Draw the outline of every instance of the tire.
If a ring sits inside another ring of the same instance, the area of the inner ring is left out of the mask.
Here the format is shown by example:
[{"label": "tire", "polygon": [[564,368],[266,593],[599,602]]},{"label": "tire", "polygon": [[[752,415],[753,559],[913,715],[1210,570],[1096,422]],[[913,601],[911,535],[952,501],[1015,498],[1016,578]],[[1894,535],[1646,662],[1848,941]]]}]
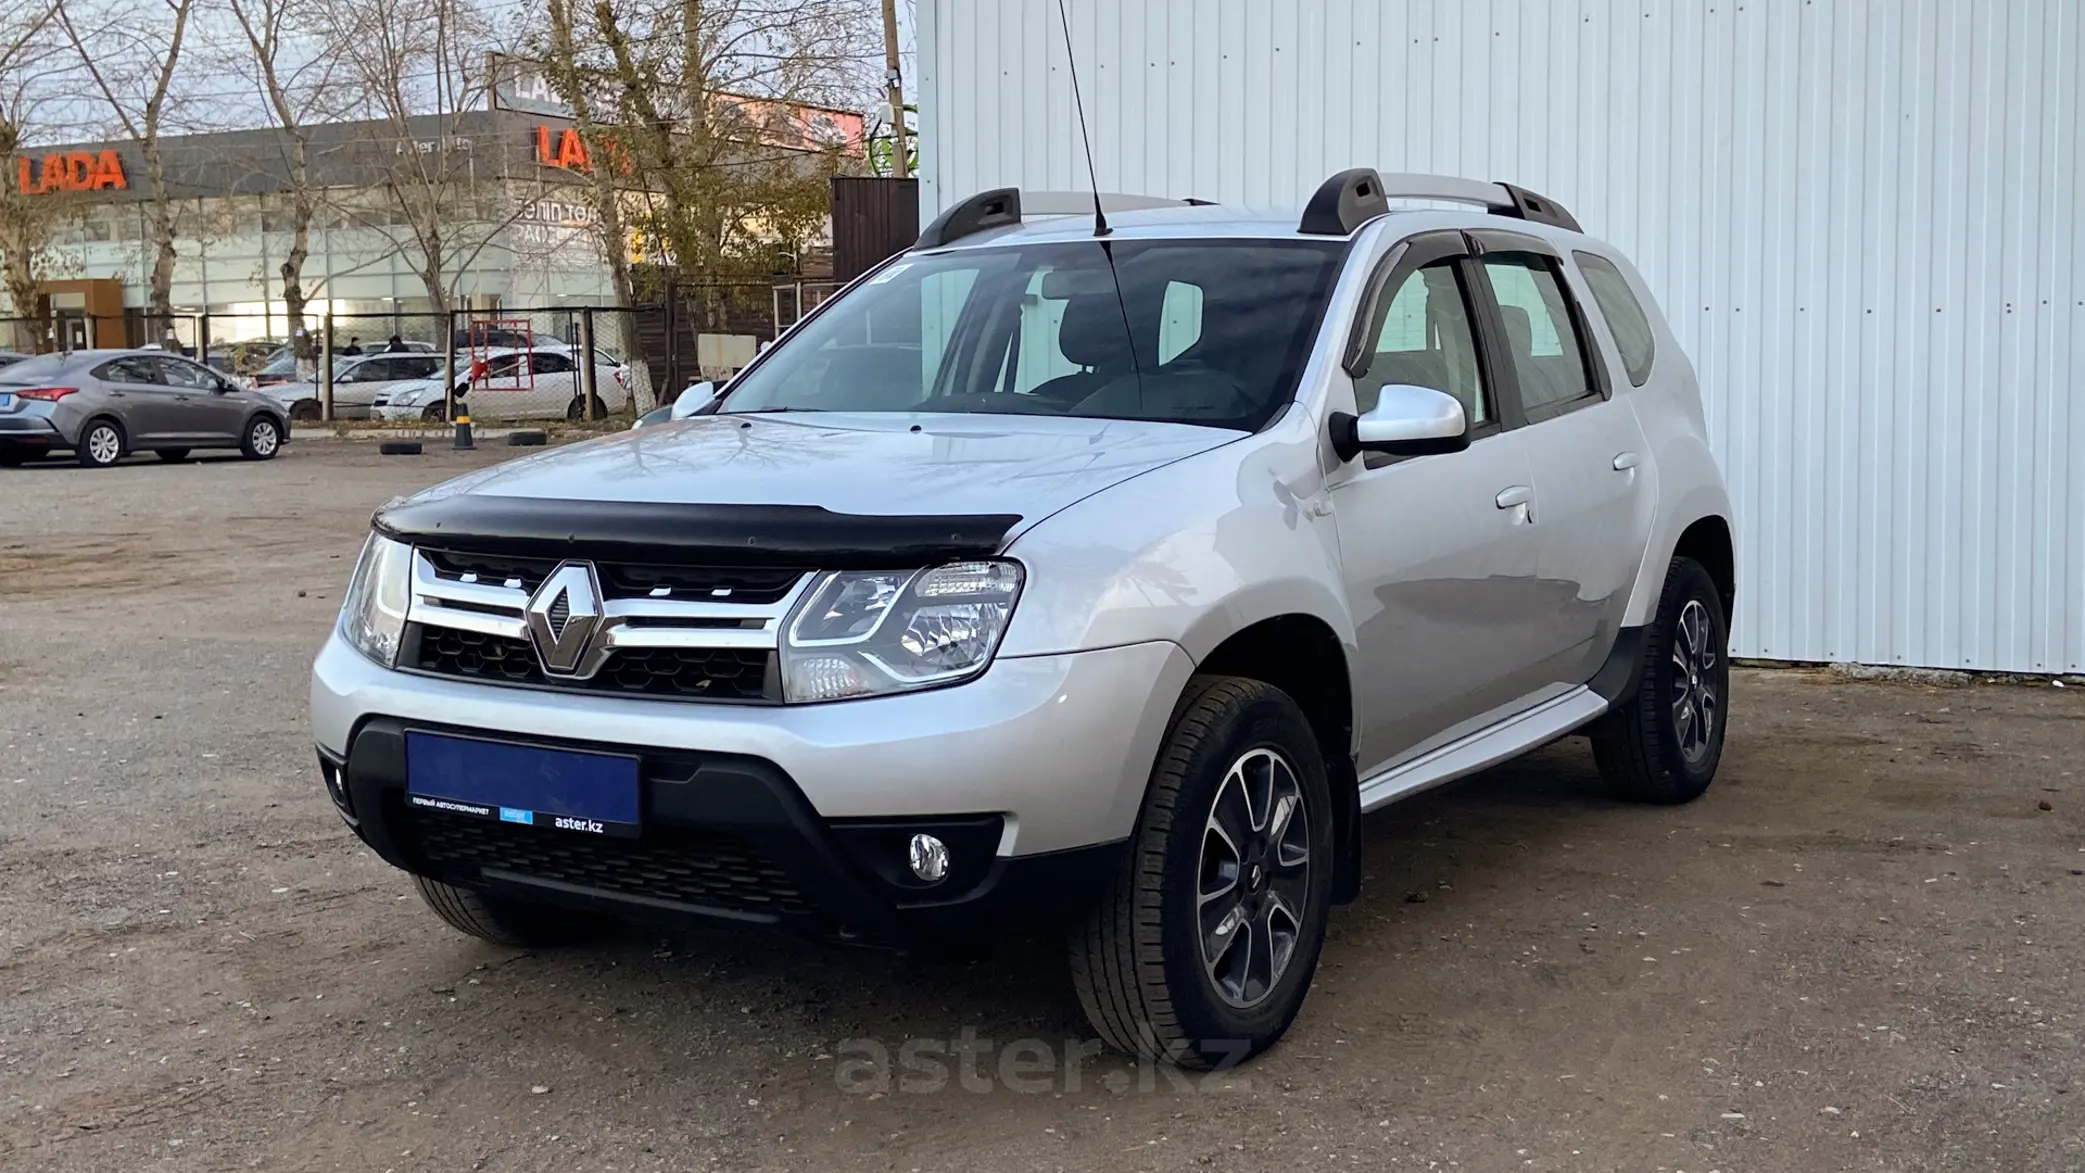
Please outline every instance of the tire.
[{"label": "tire", "polygon": [[1649,803],[1678,804],[1698,798],[1712,782],[1720,761],[1727,721],[1729,688],[1726,621],[1721,594],[1703,565],[1683,557],[1673,559],[1660,599],[1656,622],[1647,635],[1637,686],[1594,726],[1592,738],[1596,761],[1605,784],[1619,797]]},{"label": "tire", "polygon": [[416,456],[423,454],[423,444],[419,441],[384,441],[379,444],[379,454],[391,456],[402,455]]},{"label": "tire", "polygon": [[187,448],[170,448],[156,450],[154,454],[163,462],[174,463],[185,461],[190,454],[191,450]]},{"label": "tire", "polygon": [[[1089,1022],[1108,1046],[1195,1070],[1226,1067],[1273,1045],[1289,1029],[1307,993],[1323,944],[1335,870],[1331,794],[1318,744],[1303,714],[1286,694],[1266,683],[1231,677],[1196,677],[1177,709],[1125,856],[1087,920],[1070,934],[1069,957],[1074,986]],[[1275,943],[1277,932],[1288,935],[1286,964],[1251,969],[1239,951]],[[1295,800],[1285,834],[1271,850],[1266,844],[1283,797]],[[1247,918],[1218,937],[1202,932],[1201,916],[1216,917],[1211,929],[1230,921],[1232,905]],[[1237,828],[1245,850],[1230,850],[1211,826]],[[1238,801],[1248,789],[1261,794],[1259,832],[1251,828],[1254,803]],[[1202,894],[1224,884],[1230,885],[1203,905]],[[1261,868],[1267,849],[1279,865]]]},{"label": "tire", "polygon": [[529,948],[572,944],[601,936],[612,922],[595,914],[564,910],[498,897],[416,875],[412,878],[424,902],[441,920],[462,933],[501,945]]},{"label": "tire", "polygon": [[242,436],[240,448],[243,456],[250,460],[271,460],[279,451],[282,442],[283,426],[274,416],[263,413],[254,416],[249,420]]},{"label": "tire", "polygon": [[422,412],[422,421],[437,423],[448,423],[447,404],[444,402],[436,402],[425,407]]},{"label": "tire", "polygon": [[18,468],[27,462],[29,455],[23,449],[10,445],[0,445],[0,468]]},{"label": "tire", "polygon": [[[566,408],[566,420],[571,421],[578,421],[587,419],[583,396],[575,395]],[[594,413],[592,418],[598,421],[608,419],[610,412],[604,400],[597,393],[593,398]]]},{"label": "tire", "polygon": [[542,446],[546,444],[548,437],[545,431],[534,429],[518,429],[508,434],[507,441],[509,446],[523,447]]},{"label": "tire", "polygon": [[294,422],[317,422],[322,420],[322,408],[318,401],[313,399],[303,399],[292,404],[289,410],[290,419]]},{"label": "tire", "polygon": [[121,460],[127,447],[121,426],[108,417],[99,417],[89,421],[83,426],[75,453],[76,461],[85,468],[110,468]]}]

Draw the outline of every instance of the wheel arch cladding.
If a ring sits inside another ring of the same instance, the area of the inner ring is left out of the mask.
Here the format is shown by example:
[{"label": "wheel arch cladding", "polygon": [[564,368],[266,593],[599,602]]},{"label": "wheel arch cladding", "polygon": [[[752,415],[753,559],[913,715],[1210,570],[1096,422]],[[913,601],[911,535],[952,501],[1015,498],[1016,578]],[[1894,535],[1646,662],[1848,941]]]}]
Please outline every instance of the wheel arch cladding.
[{"label": "wheel arch cladding", "polygon": [[1720,516],[1710,515],[1696,520],[1682,533],[1675,546],[1674,557],[1687,557],[1699,563],[1707,570],[1716,585],[1724,610],[1724,622],[1728,624],[1734,612],[1736,585],[1734,545],[1728,522]]},{"label": "wheel arch cladding", "polygon": [[1221,641],[1197,667],[1198,674],[1248,678],[1265,682],[1285,692],[1301,708],[1317,740],[1333,796],[1334,838],[1339,863],[1333,891],[1335,902],[1350,902],[1358,893],[1360,869],[1360,815],[1357,778],[1352,755],[1354,714],[1351,678],[1342,641],[1324,620],[1308,614],[1286,614],[1251,624]]}]

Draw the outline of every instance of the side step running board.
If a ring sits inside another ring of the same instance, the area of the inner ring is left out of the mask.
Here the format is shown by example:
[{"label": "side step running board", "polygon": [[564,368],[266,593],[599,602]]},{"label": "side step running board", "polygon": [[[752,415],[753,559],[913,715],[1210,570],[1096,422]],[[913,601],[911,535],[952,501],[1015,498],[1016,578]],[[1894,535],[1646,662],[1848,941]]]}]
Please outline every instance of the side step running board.
[{"label": "side step running board", "polygon": [[1610,702],[1583,686],[1492,726],[1362,780],[1359,790],[1361,806],[1365,813],[1501,762],[1567,734],[1604,713]]}]

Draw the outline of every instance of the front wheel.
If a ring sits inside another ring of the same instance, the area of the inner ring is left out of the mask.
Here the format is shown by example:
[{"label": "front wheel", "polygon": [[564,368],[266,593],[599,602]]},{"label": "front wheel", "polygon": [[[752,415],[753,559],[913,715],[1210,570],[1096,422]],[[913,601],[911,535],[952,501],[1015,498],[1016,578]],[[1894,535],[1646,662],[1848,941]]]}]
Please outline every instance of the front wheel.
[{"label": "front wheel", "polygon": [[1604,781],[1619,797],[1668,805],[1687,802],[1701,795],[1713,781],[1724,743],[1729,695],[1728,633],[1721,593],[1705,566],[1682,556],[1671,562],[1655,622],[1647,636],[1636,689],[1616,700],[1614,709],[1592,729],[1595,757]]},{"label": "front wheel", "polygon": [[412,878],[423,900],[440,919],[457,931],[498,944],[516,947],[548,947],[575,943],[600,935],[610,922],[595,914],[566,911],[500,897],[416,875]]},{"label": "front wheel", "polygon": [[273,417],[264,414],[253,417],[249,422],[242,438],[241,447],[242,454],[248,459],[261,460],[271,459],[277,454],[281,441],[281,428]]},{"label": "front wheel", "polygon": [[316,399],[305,399],[295,402],[290,409],[290,417],[293,421],[302,422],[317,422],[322,420],[322,407]]},{"label": "front wheel", "polygon": [[1226,677],[1197,677],[1175,716],[1124,860],[1087,921],[1072,933],[1069,952],[1075,988],[1087,1017],[1106,1043],[1121,1050],[1191,1068],[1225,1067],[1265,1049],[1280,1040],[1302,1006],[1320,954],[1335,876],[1330,792],[1320,748],[1302,712],[1284,692],[1260,681]]}]

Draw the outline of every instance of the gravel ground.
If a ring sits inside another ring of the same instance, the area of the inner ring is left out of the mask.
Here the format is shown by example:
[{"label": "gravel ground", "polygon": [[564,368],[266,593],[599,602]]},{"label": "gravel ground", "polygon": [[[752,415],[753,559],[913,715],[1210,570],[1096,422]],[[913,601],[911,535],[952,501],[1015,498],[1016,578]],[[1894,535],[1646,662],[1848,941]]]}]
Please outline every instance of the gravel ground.
[{"label": "gravel ground", "polygon": [[6,1170],[1398,1169],[1525,1170],[2074,1170],[2085,1166],[2085,1055],[2079,1048],[2085,909],[2085,688],[1925,687],[1794,671],[1738,673],[1724,776],[1705,799],[1679,810],[1622,806],[1599,797],[1584,742],[1569,741],[1373,818],[1364,899],[1336,913],[1315,993],[1285,1045],[1239,1073],[1189,1081],[1091,1053],[1056,950],[1045,942],[960,965],[727,932],[625,938],[576,952],[518,953],[454,936],[341,826],[322,794],[307,741],[304,683],[370,510],[386,498],[510,454],[507,449],[383,459],[367,444],[315,441],[272,463],[138,461],[104,473],[54,466],[0,473],[0,1153]]}]

